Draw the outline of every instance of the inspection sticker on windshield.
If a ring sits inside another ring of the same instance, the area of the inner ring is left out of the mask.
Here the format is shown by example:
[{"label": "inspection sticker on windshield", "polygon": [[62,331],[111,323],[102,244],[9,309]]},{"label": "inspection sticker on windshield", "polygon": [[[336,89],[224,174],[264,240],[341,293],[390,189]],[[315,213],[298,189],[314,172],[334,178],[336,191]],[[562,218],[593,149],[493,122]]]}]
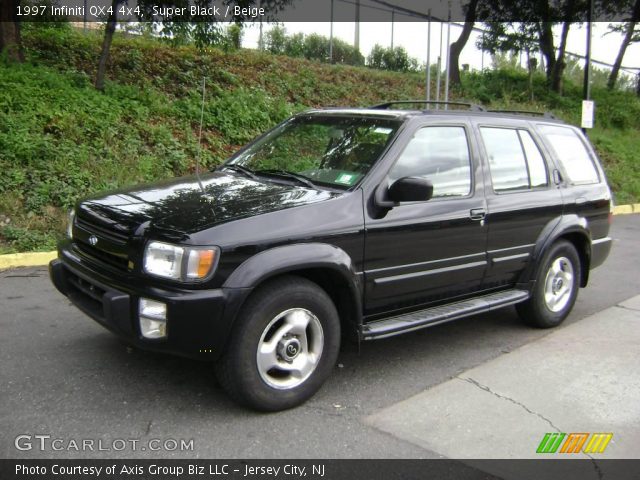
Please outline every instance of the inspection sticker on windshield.
[{"label": "inspection sticker on windshield", "polygon": [[341,173],[340,173],[334,182],[347,185],[352,185],[357,180],[358,176],[357,174]]}]

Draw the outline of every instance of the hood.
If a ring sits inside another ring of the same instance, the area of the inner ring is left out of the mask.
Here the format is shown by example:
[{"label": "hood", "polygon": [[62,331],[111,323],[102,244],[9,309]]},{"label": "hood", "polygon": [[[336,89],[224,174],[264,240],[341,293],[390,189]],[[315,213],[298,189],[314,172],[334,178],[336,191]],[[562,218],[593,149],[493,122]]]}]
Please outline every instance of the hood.
[{"label": "hood", "polygon": [[226,222],[330,199],[340,193],[312,189],[299,186],[252,179],[224,172],[213,172],[201,176],[202,190],[196,176],[182,177],[156,183],[108,192],[82,201],[77,208],[78,221],[85,221],[130,236],[142,228],[156,230],[180,237]]}]

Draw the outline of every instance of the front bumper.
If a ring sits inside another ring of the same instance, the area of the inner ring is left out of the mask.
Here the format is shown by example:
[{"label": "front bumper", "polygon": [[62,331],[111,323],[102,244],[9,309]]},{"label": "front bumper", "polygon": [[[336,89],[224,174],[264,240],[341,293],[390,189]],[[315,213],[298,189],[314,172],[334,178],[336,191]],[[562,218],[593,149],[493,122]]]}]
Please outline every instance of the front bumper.
[{"label": "front bumper", "polygon": [[[75,254],[69,243],[59,249],[59,258],[52,261],[49,266],[50,277],[56,288],[83,312],[127,342],[143,349],[168,353],[205,360],[215,360],[223,349],[240,306],[249,292],[245,289],[224,289],[202,290],[166,289],[144,284],[140,279],[127,274],[118,274],[104,270]],[[138,306],[140,297],[161,301],[167,305],[167,338],[152,340],[142,337],[139,326]]]}]

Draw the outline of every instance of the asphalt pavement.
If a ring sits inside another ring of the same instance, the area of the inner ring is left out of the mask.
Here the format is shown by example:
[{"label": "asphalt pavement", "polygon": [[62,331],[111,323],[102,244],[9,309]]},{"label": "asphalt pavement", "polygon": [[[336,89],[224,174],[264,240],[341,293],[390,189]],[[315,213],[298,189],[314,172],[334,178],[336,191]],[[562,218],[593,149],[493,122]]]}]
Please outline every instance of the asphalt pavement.
[{"label": "asphalt pavement", "polygon": [[[394,423],[392,416],[455,399],[461,409],[452,408],[451,414],[482,437],[485,431],[512,432],[509,449],[498,442],[490,457],[521,456],[537,446],[539,430],[551,426],[535,423],[527,436],[525,427],[512,428],[514,417],[495,413],[505,407],[496,397],[463,379],[472,378],[483,385],[505,391],[505,396],[526,395],[508,382],[527,382],[526,348],[550,354],[555,348],[566,352],[567,366],[585,353],[584,348],[571,351],[580,344],[576,338],[606,338],[608,325],[620,337],[619,350],[614,342],[607,342],[607,356],[619,356],[616,371],[623,371],[640,327],[640,320],[630,320],[624,307],[614,307],[640,294],[640,215],[627,215],[614,218],[612,253],[605,265],[593,271],[589,286],[581,291],[574,311],[559,330],[534,330],[520,323],[513,307],[381,341],[346,347],[331,378],[316,396],[300,408],[272,414],[261,414],[244,410],[228,400],[216,382],[210,364],[130,349],[79,311],[52,287],[45,268],[16,269],[0,273],[0,458],[419,458],[464,457],[451,440],[451,424],[428,418],[425,424],[440,428],[408,436],[406,421]],[[612,396],[599,395],[593,409],[608,409],[608,400],[623,396],[630,404],[640,405],[639,389],[602,383],[602,388]],[[193,441],[191,450],[148,448],[150,439]],[[544,385],[545,409],[566,404],[566,392]],[[523,377],[509,377],[506,370],[514,357]],[[43,451],[35,434],[60,439],[55,450],[47,439]],[[95,449],[73,448],[73,444],[93,439]],[[563,427],[562,418],[554,418],[562,428],[579,429],[579,419]],[[125,449],[116,450],[117,440],[128,441]],[[488,400],[481,411],[473,398]],[[503,375],[496,379],[490,371],[482,368],[494,368]],[[437,394],[454,385],[452,396]],[[97,441],[111,450],[97,451]],[[588,401],[576,388],[576,398]],[[491,423],[482,419],[493,414]],[[130,439],[138,441],[134,450]],[[625,343],[625,329],[630,331]]]}]

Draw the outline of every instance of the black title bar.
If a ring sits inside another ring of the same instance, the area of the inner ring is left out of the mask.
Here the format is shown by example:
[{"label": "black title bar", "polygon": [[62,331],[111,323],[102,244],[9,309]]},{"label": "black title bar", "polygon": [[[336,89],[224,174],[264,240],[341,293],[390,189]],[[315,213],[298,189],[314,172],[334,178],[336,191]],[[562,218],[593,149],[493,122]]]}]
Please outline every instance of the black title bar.
[{"label": "black title bar", "polygon": [[229,480],[410,480],[448,479],[463,480],[524,479],[566,480],[594,478],[637,479],[637,474],[640,470],[640,460],[553,459],[547,458],[536,460],[341,460],[149,460],[107,460],[103,459],[95,460],[32,460],[8,459],[0,460],[0,479],[5,480],[80,480],[84,479],[111,480]]},{"label": "black title bar", "polygon": [[[113,14],[119,22],[156,22],[167,20],[178,22],[276,22],[354,22],[357,18],[361,22],[385,22],[464,21],[470,0],[347,0],[115,0],[56,0],[40,1],[36,0],[32,2],[18,2],[14,12],[17,19],[24,21],[56,21],[67,19],[75,21],[104,22]],[[519,0],[477,0],[475,20],[479,22],[533,22],[537,21],[562,22],[584,22],[588,19],[589,1],[569,2],[558,0]],[[633,11],[633,2],[611,2],[607,0],[593,0],[594,8],[593,21],[640,21],[638,11]]]}]

